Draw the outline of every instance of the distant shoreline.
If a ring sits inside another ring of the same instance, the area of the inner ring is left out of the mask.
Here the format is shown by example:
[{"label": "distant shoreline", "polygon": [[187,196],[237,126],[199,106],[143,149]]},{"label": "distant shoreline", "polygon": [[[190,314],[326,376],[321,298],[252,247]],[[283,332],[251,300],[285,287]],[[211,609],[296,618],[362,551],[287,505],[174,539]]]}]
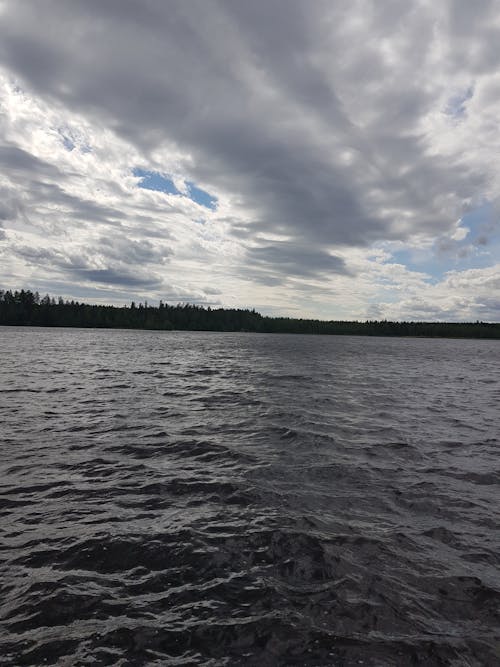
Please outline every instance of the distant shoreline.
[{"label": "distant shoreline", "polygon": [[410,339],[433,340],[439,339],[446,340],[483,340],[487,341],[496,340],[500,340],[500,336],[456,335],[454,336],[446,334],[439,335],[407,334],[361,333],[316,333],[285,331],[261,331],[209,329],[165,329],[140,327],[102,326],[89,326],[63,325],[55,324],[51,325],[35,324],[5,324],[0,321],[0,329],[5,328],[63,329],[67,330],[72,329],[81,329],[91,331],[142,331],[164,333],[211,333],[215,334],[224,333],[243,334],[266,335],[279,335],[331,337],[350,337],[404,339]]},{"label": "distant shoreline", "polygon": [[207,308],[190,304],[167,305],[161,302],[159,306],[131,302],[130,306],[109,306],[66,301],[45,296],[41,298],[38,293],[27,290],[13,291],[0,290],[0,325],[67,328],[180,331],[272,333],[327,335],[347,335],[389,337],[471,339],[500,339],[500,323],[472,322],[406,322],[381,320],[353,321],[342,321],[263,316],[254,310],[242,309]]}]

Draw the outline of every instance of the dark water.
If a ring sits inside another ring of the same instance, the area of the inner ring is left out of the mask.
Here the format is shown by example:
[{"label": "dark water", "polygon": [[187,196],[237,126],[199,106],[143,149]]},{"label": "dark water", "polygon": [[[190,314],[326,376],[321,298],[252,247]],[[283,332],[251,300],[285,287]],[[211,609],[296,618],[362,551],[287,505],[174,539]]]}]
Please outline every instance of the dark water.
[{"label": "dark water", "polygon": [[468,341],[0,328],[1,512],[0,664],[7,665],[500,665],[500,342]]}]

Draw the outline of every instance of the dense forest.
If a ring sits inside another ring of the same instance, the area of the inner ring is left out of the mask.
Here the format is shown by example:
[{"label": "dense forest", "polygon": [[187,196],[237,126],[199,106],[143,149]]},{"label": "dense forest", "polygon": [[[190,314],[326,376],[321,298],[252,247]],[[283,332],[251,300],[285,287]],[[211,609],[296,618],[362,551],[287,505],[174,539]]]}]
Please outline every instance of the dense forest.
[{"label": "dense forest", "polygon": [[218,308],[214,309],[191,304],[168,305],[162,302],[156,307],[140,303],[122,307],[86,304],[43,296],[29,290],[11,291],[0,290],[0,325],[117,328],[168,330],[240,331],[252,332],[351,335],[441,337],[466,338],[491,338],[500,339],[500,323],[397,322],[385,321],[329,321],[262,316],[254,310]]}]

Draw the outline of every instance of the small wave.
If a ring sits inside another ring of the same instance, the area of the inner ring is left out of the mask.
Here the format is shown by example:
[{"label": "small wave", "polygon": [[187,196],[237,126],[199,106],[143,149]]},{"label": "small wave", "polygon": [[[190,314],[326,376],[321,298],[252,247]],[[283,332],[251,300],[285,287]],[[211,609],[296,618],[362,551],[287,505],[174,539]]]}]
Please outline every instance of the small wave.
[{"label": "small wave", "polygon": [[0,351],[9,364],[3,373],[2,440],[3,475],[0,508],[4,530],[0,554],[2,581],[0,603],[4,632],[0,639],[1,665],[261,665],[495,665],[499,663],[498,632],[500,542],[497,511],[498,469],[498,422],[495,409],[496,387],[478,380],[493,377],[498,342],[448,341],[194,334],[117,331],[92,331],[92,359],[77,352],[89,344],[89,332],[57,331],[57,355],[52,330],[39,330],[33,337],[26,328],[24,338],[2,331]]}]

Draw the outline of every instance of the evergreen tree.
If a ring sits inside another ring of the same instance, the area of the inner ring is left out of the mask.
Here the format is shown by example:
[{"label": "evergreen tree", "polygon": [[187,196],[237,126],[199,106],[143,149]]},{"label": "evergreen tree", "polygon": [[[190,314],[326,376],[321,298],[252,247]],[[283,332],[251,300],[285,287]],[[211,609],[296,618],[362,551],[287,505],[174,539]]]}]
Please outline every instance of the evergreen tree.
[{"label": "evergreen tree", "polygon": [[197,305],[186,303],[173,306],[160,301],[159,307],[150,306],[147,302],[121,307],[85,304],[73,301],[65,301],[60,297],[56,300],[48,295],[40,298],[39,292],[0,290],[0,325],[128,328],[166,330],[246,331],[251,332],[350,335],[474,338],[489,338],[500,339],[500,324],[476,321],[468,323],[366,321],[327,321],[278,317],[265,317],[253,310],[241,309],[206,308]]}]

